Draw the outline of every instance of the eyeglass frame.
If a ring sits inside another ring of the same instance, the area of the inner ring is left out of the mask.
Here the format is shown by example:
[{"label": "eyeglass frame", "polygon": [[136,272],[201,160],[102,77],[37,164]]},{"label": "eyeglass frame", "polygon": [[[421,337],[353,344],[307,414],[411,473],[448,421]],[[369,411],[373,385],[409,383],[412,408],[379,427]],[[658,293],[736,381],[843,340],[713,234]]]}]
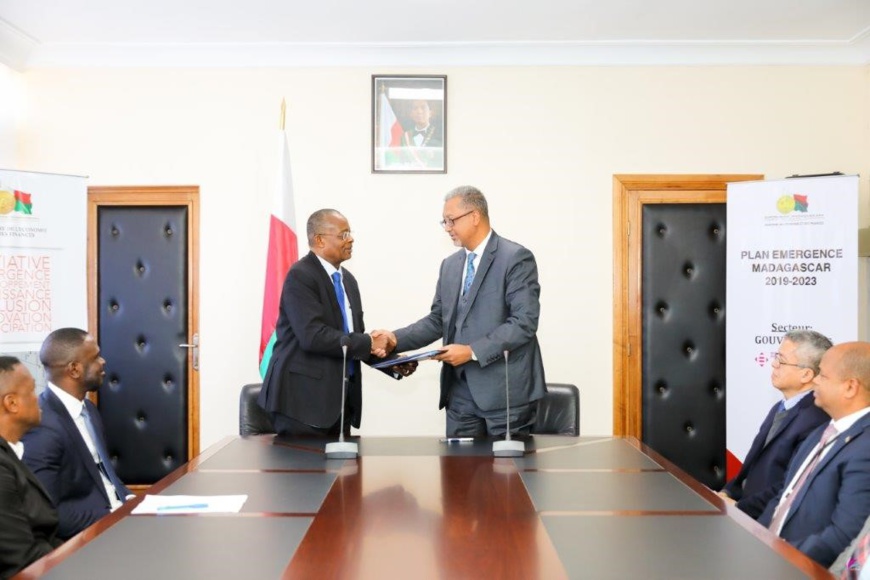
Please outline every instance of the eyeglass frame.
[{"label": "eyeglass frame", "polygon": [[449,229],[455,227],[455,222],[462,218],[467,216],[477,210],[473,209],[461,215],[454,218],[446,218],[446,217],[439,222],[440,226],[444,229]]},{"label": "eyeglass frame", "polygon": [[781,353],[777,352],[773,356],[771,363],[772,364],[776,363],[777,366],[792,366],[797,367],[803,369],[812,369],[812,367],[796,363],[783,362]]},{"label": "eyeglass frame", "polygon": [[352,231],[348,230],[337,234],[329,233],[317,233],[314,235],[327,236],[332,236],[340,238],[342,241],[346,241],[353,236]]}]

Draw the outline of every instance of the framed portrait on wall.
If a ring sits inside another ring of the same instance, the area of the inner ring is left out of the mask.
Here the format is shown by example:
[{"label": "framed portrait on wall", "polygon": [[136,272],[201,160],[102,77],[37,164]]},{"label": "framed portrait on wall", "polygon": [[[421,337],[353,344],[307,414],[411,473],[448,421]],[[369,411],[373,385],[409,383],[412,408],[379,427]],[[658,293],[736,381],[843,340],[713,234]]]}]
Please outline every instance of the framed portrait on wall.
[{"label": "framed portrait on wall", "polygon": [[443,75],[394,75],[386,76],[372,75],[372,173],[446,173],[446,133],[447,77]]}]

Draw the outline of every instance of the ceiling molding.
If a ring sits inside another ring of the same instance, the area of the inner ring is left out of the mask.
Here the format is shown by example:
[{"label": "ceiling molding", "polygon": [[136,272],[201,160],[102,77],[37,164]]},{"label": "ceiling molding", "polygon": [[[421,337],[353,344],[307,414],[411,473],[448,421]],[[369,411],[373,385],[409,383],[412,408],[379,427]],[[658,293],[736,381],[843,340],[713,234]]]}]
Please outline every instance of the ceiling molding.
[{"label": "ceiling molding", "polygon": [[39,43],[34,39],[2,19],[0,19],[0,62],[15,70],[23,71],[33,51]]},{"label": "ceiling molding", "polygon": [[[39,43],[19,32],[17,38],[5,33],[14,28],[0,28],[0,61],[19,71],[60,67],[175,67],[390,66],[414,67],[453,66],[571,66],[741,65],[870,65],[870,28],[848,41],[697,41],[515,42],[409,43]],[[3,42],[7,36],[18,42]]]}]

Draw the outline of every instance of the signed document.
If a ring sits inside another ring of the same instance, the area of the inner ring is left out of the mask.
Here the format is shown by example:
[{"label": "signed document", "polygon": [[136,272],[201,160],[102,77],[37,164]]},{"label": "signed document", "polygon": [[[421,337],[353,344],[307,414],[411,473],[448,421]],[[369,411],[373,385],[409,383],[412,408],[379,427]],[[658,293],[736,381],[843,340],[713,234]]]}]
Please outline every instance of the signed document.
[{"label": "signed document", "polygon": [[378,369],[382,369],[391,367],[414,361],[428,360],[445,351],[441,349],[440,349],[412,354],[402,355],[392,359],[384,360],[370,366],[373,368]]}]

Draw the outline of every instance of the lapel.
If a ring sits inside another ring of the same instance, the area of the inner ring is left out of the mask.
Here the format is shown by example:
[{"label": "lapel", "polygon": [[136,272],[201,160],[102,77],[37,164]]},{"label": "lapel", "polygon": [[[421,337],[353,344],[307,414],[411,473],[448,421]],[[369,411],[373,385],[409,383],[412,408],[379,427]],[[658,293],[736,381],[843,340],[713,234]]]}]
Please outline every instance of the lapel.
[{"label": "lapel", "polygon": [[345,268],[343,277],[345,290],[349,302],[351,306],[354,329],[354,332],[364,332],[363,315],[360,292],[355,278]]},{"label": "lapel", "polygon": [[[861,435],[868,425],[870,421],[870,415],[865,415],[847,430],[839,434],[831,445],[831,449],[827,453],[808,476],[786,517],[786,523],[796,511],[814,480],[839,453]],[[827,427],[828,423],[826,423],[821,427],[823,431]],[[805,455],[798,465],[801,465],[806,459]]]},{"label": "lapel", "polygon": [[311,252],[303,259],[307,260],[308,264],[316,278],[319,282],[322,290],[329,298],[328,302],[330,311],[332,315],[331,326],[340,331],[343,331],[343,319],[332,279],[320,262],[316,254]]},{"label": "lapel", "polygon": [[772,424],[777,409],[780,403],[776,402],[772,407],[759,429],[759,432],[756,438],[753,442],[747,455],[742,465],[750,465],[765,447],[765,440]]},{"label": "lapel", "polygon": [[70,441],[73,453],[77,454],[91,477],[97,485],[97,489],[101,491],[102,495],[108,499],[101,475],[92,455],[88,449],[82,435],[66,408],[57,396],[47,387],[43,393],[46,403],[57,417],[60,424],[66,432],[68,440]]},{"label": "lapel", "polygon": [[30,469],[19,459],[6,440],[0,437],[0,452],[8,454],[9,460],[20,466],[20,468],[28,482],[39,491],[49,505],[54,505],[54,504],[48,493]]},{"label": "lapel", "polygon": [[[460,317],[457,323],[461,323],[467,316],[473,306],[475,300],[479,290],[494,260],[498,245],[498,236],[493,230],[490,239],[482,254],[480,263],[475,273],[473,281],[468,293],[467,300],[467,307],[462,310]],[[461,279],[462,272],[460,272],[460,285]],[[457,294],[459,289],[457,286]]]},{"label": "lapel", "polygon": [[446,259],[441,286],[441,295],[442,319],[448,321],[444,332],[445,338],[445,344],[451,343],[455,332],[456,315],[463,272],[465,266],[466,254],[464,250],[460,250]]}]

